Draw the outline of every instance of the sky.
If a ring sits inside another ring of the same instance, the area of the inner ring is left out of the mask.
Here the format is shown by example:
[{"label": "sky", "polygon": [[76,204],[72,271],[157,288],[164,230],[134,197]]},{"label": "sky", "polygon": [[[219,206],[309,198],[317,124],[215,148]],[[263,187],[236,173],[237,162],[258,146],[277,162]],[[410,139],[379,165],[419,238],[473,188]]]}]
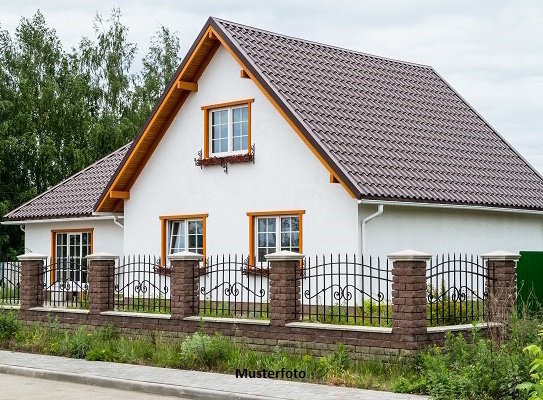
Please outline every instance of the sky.
[{"label": "sky", "polygon": [[21,17],[30,17],[38,8],[43,12],[49,25],[55,29],[62,42],[69,48],[77,45],[82,36],[92,36],[94,16],[98,13],[107,16],[114,7],[121,8],[123,23],[129,27],[129,40],[138,45],[139,53],[135,68],[141,65],[141,58],[146,53],[150,38],[161,24],[177,32],[181,39],[181,51],[183,56],[210,15],[289,35],[377,55],[433,66],[481,115],[539,171],[543,172],[543,0],[504,1],[500,0],[361,0],[357,1],[291,0],[244,1],[232,0],[207,1],[79,0],[16,1],[0,0],[0,27],[13,32]]}]

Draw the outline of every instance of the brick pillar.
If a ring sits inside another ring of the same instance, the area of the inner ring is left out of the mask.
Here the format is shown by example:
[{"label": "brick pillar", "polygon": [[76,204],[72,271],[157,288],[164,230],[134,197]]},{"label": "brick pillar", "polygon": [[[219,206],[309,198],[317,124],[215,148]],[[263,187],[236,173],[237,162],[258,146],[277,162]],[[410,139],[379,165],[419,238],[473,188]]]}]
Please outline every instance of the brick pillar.
[{"label": "brick pillar", "polygon": [[99,314],[105,311],[113,310],[114,302],[114,289],[115,281],[114,277],[115,263],[118,257],[112,254],[106,253],[96,253],[86,256],[88,262],[87,276],[88,282],[88,290],[89,314]]},{"label": "brick pillar", "polygon": [[392,291],[392,330],[393,334],[399,335],[399,339],[406,350],[417,350],[424,347],[428,341],[426,318],[427,290],[426,273],[427,261],[431,259],[431,255],[413,250],[405,250],[400,252],[391,254],[387,257],[393,262],[392,274],[393,278]]},{"label": "brick pillar", "polygon": [[47,256],[45,255],[34,253],[29,253],[18,256],[18,260],[21,261],[20,274],[20,310],[27,310],[34,307],[39,307],[43,306],[43,296],[44,290],[43,286],[44,280],[43,276],[44,266]]},{"label": "brick pillar", "polygon": [[196,315],[198,311],[197,307],[199,295],[198,291],[199,283],[198,273],[199,263],[202,259],[202,255],[186,251],[172,254],[167,257],[171,264],[170,285],[171,319],[183,319],[183,318]]},{"label": "brick pillar", "polygon": [[301,310],[300,291],[300,280],[299,276],[300,262],[305,256],[301,254],[289,251],[281,251],[264,256],[269,263],[269,288],[270,292],[269,299],[269,312],[270,324],[274,326],[284,326],[285,324],[296,320],[297,313]]},{"label": "brick pillar", "polygon": [[520,256],[516,253],[512,253],[504,251],[495,251],[481,256],[486,262],[486,266],[488,270],[488,278],[486,282],[488,295],[486,304],[488,321],[506,323],[510,322],[513,313],[516,300],[516,264]]}]

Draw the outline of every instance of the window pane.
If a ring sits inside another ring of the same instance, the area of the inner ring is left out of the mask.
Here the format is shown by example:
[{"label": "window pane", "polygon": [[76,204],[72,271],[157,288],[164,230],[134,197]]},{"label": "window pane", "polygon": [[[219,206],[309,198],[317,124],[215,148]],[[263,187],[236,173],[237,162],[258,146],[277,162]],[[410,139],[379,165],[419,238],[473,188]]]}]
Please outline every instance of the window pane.
[{"label": "window pane", "polygon": [[290,245],[290,234],[286,233],[281,233],[281,246],[284,247],[289,247]]},{"label": "window pane", "polygon": [[171,254],[185,250],[185,221],[170,221],[169,226],[170,226],[169,233],[169,245],[168,254]]},{"label": "window pane", "polygon": [[290,217],[284,217],[282,218],[281,219],[281,230],[282,232],[286,232],[290,231]]},{"label": "window pane", "polygon": [[245,107],[234,108],[233,111],[232,129],[233,133],[233,150],[247,150],[248,146],[248,110],[247,106],[243,106]]},{"label": "window pane", "polygon": [[211,118],[212,122],[211,131],[212,153],[228,152],[228,110],[222,110],[220,111],[211,111]]}]

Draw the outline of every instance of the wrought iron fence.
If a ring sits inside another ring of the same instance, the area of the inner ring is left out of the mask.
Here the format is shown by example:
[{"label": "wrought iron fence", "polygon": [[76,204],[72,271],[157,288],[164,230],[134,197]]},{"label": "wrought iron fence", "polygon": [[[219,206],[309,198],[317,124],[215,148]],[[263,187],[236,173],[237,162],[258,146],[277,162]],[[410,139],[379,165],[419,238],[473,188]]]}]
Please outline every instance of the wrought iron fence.
[{"label": "wrought iron fence", "polygon": [[484,262],[478,255],[447,254],[438,256],[431,260],[427,269],[427,322],[429,326],[448,325],[477,322],[485,320],[487,310],[486,303],[488,296],[489,281],[493,279],[489,274]]},{"label": "wrought iron fence", "polygon": [[241,318],[267,319],[269,310],[269,271],[267,267],[257,267],[250,264],[247,258],[235,255],[221,256],[217,255],[206,258],[205,266],[201,266],[194,278],[198,284],[198,295],[193,297],[193,306],[200,316],[205,316]]},{"label": "wrought iron fence", "polygon": [[386,326],[390,325],[392,312],[391,295],[391,287],[392,279],[388,261],[383,261],[370,257],[358,259],[354,255],[351,259],[348,255],[335,257],[331,255],[329,257],[323,256],[308,257],[303,263],[299,276],[301,291],[301,308],[297,312],[297,316],[303,320],[323,323],[361,325]]},{"label": "wrought iron fence", "polygon": [[38,296],[43,295],[43,305],[47,307],[62,308],[89,309],[88,298],[87,267],[85,258],[74,257],[74,258],[57,259],[52,265],[45,264],[41,276],[37,278],[43,282],[43,293],[38,293]]},{"label": "wrought iron fence", "polygon": [[5,262],[0,262],[0,305],[18,305],[20,300],[20,262],[10,261]]},{"label": "wrought iron fence", "polygon": [[113,309],[117,311],[125,311],[147,313],[151,313],[170,314],[170,285],[169,268],[162,265],[159,257],[147,255],[128,255],[123,257],[119,265],[114,269],[113,276],[109,277],[114,281],[113,290],[113,294],[109,293],[108,298],[113,300]]}]

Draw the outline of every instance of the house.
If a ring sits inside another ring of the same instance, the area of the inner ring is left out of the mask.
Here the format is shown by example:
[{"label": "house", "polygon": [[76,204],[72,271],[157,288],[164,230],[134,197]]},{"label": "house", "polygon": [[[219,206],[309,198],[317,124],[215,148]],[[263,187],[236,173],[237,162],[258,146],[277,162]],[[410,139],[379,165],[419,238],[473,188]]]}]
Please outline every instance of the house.
[{"label": "house", "polygon": [[336,253],[381,257],[408,247],[434,254],[458,251],[479,254],[495,249],[536,250],[543,249],[543,179],[432,67],[393,60],[277,34],[211,17],[205,24],[157,105],[134,141],[7,214],[3,223],[20,225],[25,232],[25,245],[29,251],[51,255],[51,260],[82,257],[93,252],[158,255],[164,261],[167,254],[187,250],[204,254],[244,254],[255,264],[264,262],[264,254],[286,249],[310,255]]}]

